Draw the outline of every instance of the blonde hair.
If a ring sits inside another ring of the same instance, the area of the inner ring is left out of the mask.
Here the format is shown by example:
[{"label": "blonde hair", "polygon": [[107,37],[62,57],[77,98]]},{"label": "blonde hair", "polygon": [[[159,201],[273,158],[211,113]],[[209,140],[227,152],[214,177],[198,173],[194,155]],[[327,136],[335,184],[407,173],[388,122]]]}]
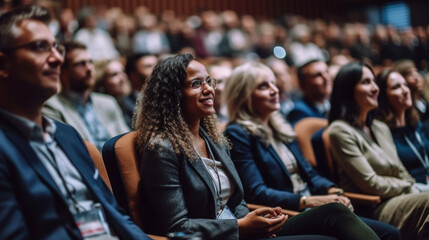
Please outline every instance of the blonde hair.
[{"label": "blonde hair", "polygon": [[224,91],[225,101],[227,105],[230,122],[241,124],[248,131],[252,134],[262,137],[268,145],[270,137],[272,137],[285,142],[290,142],[295,138],[295,134],[289,124],[285,120],[281,114],[277,111],[271,114],[269,118],[269,124],[273,130],[271,135],[269,130],[264,126],[252,107],[252,100],[251,96],[257,85],[257,80],[264,78],[275,78],[273,72],[264,64],[256,62],[250,62],[236,67],[226,82]]}]

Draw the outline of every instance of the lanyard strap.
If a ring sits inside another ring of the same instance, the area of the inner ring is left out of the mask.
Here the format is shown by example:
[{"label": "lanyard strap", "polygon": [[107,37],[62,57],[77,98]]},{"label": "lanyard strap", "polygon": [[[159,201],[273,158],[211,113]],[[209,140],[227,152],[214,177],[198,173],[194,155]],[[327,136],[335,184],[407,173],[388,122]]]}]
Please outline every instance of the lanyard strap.
[{"label": "lanyard strap", "polygon": [[[213,166],[217,179],[217,184],[214,178],[212,177],[211,177],[213,184],[215,188],[216,196],[217,197],[216,204],[217,209],[220,213],[223,210],[224,206],[224,204],[222,204],[221,192],[222,190],[221,182],[215,159],[212,151],[210,146],[207,141],[204,137],[202,137],[205,142],[207,148],[209,152],[211,159],[213,162],[214,166]],[[198,152],[194,149],[201,160],[202,161],[201,157]]]},{"label": "lanyard strap", "polygon": [[427,155],[425,147],[421,138],[419,134],[415,130],[415,135],[417,140],[419,144],[423,149],[423,157],[416,147],[410,140],[407,136],[404,136],[405,139],[407,143],[419,160],[427,171],[429,172],[429,159]]},{"label": "lanyard strap", "polygon": [[61,180],[62,184],[65,189],[68,200],[69,199],[73,202],[73,206],[76,211],[76,212],[80,212],[80,210],[79,205],[72,192],[74,192],[74,189],[70,190],[68,186],[67,185],[66,181],[58,166],[58,164],[56,160],[55,155],[47,144],[45,144],[46,147],[49,154],[49,156],[47,156],[49,162],[53,167],[57,173]]},{"label": "lanyard strap", "polygon": [[214,165],[214,169],[216,174],[219,187],[219,189],[218,190],[216,184],[215,184],[218,200],[219,200],[221,204],[220,203],[221,210],[223,207],[221,199],[221,193],[222,189],[221,182],[218,170],[217,168],[215,159],[212,151],[210,146],[206,140],[206,139],[203,138],[209,151],[209,153]]}]

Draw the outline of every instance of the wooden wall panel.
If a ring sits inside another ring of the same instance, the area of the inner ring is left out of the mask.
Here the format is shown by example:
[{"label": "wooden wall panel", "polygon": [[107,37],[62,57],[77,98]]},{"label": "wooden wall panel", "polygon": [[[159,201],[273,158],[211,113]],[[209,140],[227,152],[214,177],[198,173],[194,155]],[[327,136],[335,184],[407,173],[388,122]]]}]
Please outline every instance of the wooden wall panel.
[{"label": "wooden wall panel", "polygon": [[185,16],[193,14],[197,14],[204,10],[210,9],[218,12],[224,10],[230,9],[235,11],[239,14],[250,14],[256,17],[274,18],[282,15],[286,13],[293,13],[300,14],[306,17],[312,18],[329,16],[333,14],[340,14],[343,6],[340,4],[341,0],[253,0],[62,0],[63,7],[67,7],[76,11],[85,6],[99,6],[104,5],[107,7],[120,7],[127,13],[131,13],[138,6],[143,5],[149,8],[154,14],[159,14],[164,10],[170,9],[175,11],[178,16]]}]

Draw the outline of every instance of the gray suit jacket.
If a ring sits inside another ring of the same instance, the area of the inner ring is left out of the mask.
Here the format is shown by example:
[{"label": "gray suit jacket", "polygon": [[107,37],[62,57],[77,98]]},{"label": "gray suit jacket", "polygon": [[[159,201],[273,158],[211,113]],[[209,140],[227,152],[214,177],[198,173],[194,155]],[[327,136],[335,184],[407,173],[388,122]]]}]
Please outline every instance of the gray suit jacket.
[{"label": "gray suit jacket", "polygon": [[[130,131],[125,122],[121,109],[114,98],[108,95],[99,93],[91,93],[90,97],[92,101],[97,115],[110,136],[111,137]],[[62,94],[57,94],[49,99],[45,104],[42,111],[47,116],[53,119],[73,126],[80,134],[83,138],[87,140],[91,139],[89,132],[73,103]]]},{"label": "gray suit jacket", "polygon": [[[169,232],[176,231],[188,231],[199,232],[203,234],[203,239],[238,239],[238,225],[237,220],[216,220],[215,200],[216,194],[212,179],[201,160],[191,161],[182,154],[176,154],[169,140],[164,140],[160,143],[156,143],[154,151],[146,148],[140,159],[141,182],[139,188],[139,199],[142,203],[141,211],[142,221],[145,225],[144,229],[150,233],[160,235],[164,235]],[[243,218],[249,211],[243,199],[243,190],[241,182],[229,155],[229,151],[224,146],[220,146],[213,142],[204,130],[200,128],[200,134],[207,139],[216,159],[221,161],[232,182],[236,188],[227,205],[237,218]]]},{"label": "gray suit jacket", "polygon": [[345,190],[378,195],[385,198],[390,198],[402,194],[415,191],[412,187],[415,181],[409,174],[398,157],[396,149],[388,126],[381,122],[376,120],[372,124],[371,129],[376,140],[376,143],[360,130],[341,120],[335,120],[328,128],[331,145],[332,156],[338,165],[339,169],[340,184]]}]

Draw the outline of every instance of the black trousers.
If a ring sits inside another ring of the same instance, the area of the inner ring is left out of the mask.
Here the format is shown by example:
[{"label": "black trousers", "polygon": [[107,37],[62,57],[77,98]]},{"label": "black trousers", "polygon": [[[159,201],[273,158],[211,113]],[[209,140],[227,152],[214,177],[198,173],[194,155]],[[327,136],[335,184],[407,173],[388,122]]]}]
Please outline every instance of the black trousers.
[{"label": "black trousers", "polygon": [[[356,215],[345,206],[339,203],[332,203],[323,205],[301,213],[287,220],[282,230],[276,234],[279,236],[306,235],[320,235],[333,237],[338,239],[357,240],[366,240],[379,239],[376,233]],[[310,239],[327,239],[321,236],[315,236]],[[293,238],[284,238],[287,239],[295,239]],[[279,239],[283,239],[280,236]]]}]

